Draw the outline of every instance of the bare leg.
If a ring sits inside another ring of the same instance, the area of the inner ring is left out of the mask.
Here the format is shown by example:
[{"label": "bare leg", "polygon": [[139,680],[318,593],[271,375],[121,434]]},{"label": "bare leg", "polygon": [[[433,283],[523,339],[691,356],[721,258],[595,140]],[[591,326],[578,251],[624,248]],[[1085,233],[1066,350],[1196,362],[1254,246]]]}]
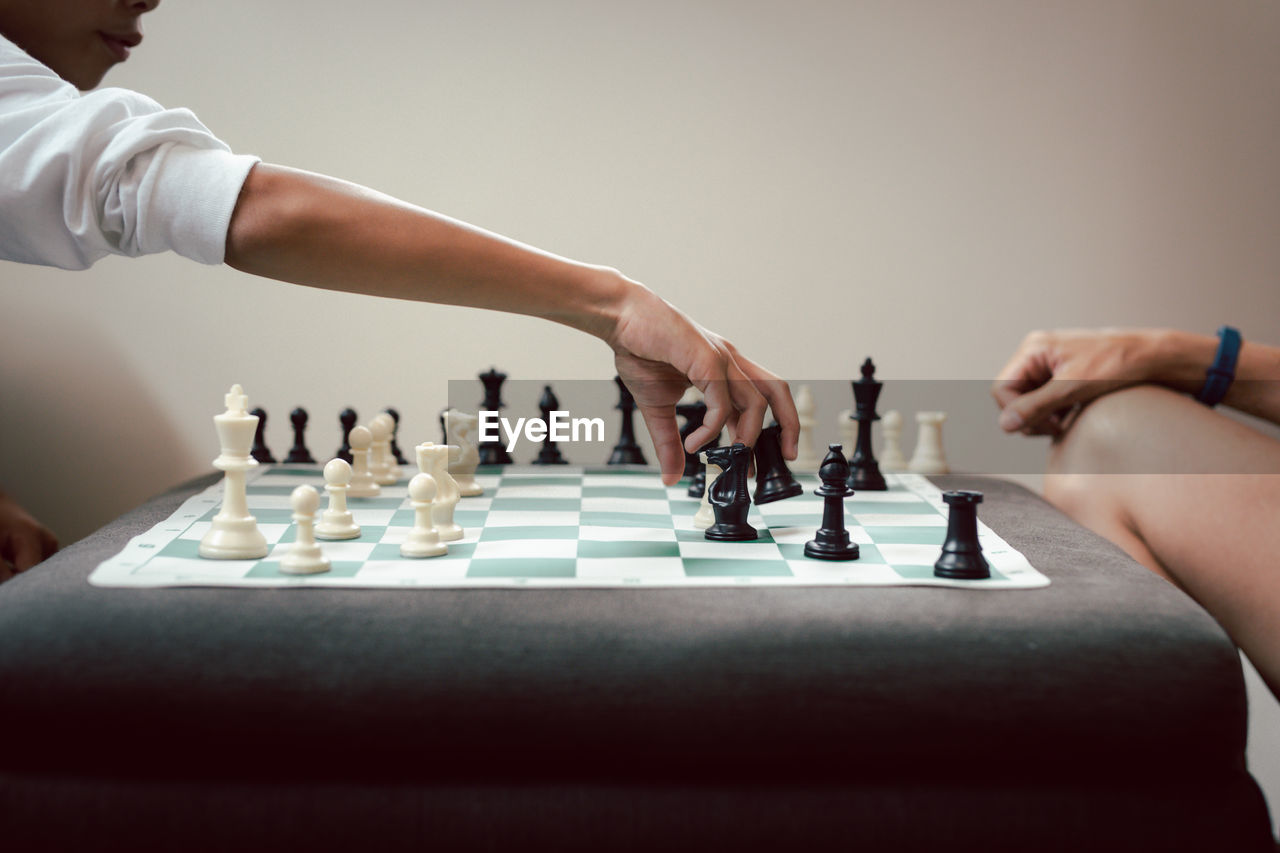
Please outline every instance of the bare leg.
[{"label": "bare leg", "polygon": [[1273,693],[1280,698],[1280,442],[1204,407],[1188,397],[1161,388],[1146,386],[1116,392],[1092,402],[1053,449],[1045,482],[1046,498],[1084,525],[1115,542],[1137,560],[1182,588],[1210,612],[1253,662]]}]

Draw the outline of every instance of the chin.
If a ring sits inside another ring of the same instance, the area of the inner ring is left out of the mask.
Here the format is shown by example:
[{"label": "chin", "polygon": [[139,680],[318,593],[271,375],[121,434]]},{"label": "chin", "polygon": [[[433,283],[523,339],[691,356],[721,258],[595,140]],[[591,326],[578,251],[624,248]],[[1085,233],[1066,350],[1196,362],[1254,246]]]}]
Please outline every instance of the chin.
[{"label": "chin", "polygon": [[104,78],[108,69],[100,69],[102,70],[83,71],[69,75],[62,75],[67,81],[81,91],[88,91],[98,86]]}]

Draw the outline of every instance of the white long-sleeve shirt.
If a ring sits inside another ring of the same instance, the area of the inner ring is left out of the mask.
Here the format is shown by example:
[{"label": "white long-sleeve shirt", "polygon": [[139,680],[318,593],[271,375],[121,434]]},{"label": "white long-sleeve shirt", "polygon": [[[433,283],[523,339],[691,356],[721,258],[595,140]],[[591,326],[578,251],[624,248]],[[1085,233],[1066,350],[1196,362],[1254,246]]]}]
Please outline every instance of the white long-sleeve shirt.
[{"label": "white long-sleeve shirt", "polygon": [[143,95],[114,87],[82,93],[9,41],[0,36],[0,259],[82,270],[108,254],[135,256],[171,250],[202,263],[217,264],[224,260],[227,228],[243,182],[258,158],[234,154],[187,109],[166,109]]}]

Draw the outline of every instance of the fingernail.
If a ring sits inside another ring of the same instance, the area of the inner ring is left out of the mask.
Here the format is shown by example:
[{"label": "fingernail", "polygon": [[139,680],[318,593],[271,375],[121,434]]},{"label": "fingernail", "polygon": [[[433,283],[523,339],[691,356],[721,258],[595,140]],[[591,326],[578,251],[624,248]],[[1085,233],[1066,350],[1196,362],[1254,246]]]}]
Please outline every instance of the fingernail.
[{"label": "fingernail", "polygon": [[1006,408],[1001,414],[998,423],[1000,428],[1007,432],[1013,432],[1023,427],[1024,421],[1020,414],[1015,410],[1011,408]]}]

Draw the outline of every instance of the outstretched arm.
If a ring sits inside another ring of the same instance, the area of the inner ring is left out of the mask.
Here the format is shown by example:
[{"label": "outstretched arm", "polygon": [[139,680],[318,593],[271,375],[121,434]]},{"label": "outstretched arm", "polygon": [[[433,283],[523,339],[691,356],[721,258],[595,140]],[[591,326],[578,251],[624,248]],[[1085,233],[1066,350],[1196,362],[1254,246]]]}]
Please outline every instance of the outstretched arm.
[{"label": "outstretched arm", "polygon": [[666,482],[677,480],[684,462],[673,408],[690,382],[704,393],[709,407],[705,423],[684,444],[694,451],[728,426],[738,441],[754,444],[767,403],[782,426],[784,453],[794,459],[799,421],[786,383],[740,354],[729,342],[706,330],[650,290],[611,269],[567,260],[359,186],[314,174],[261,163],[250,172],[233,213],[227,237],[226,263],[242,271],[298,284],[387,297],[491,309],[546,318],[597,336],[613,348],[618,372],[631,390],[652,436]]},{"label": "outstretched arm", "polygon": [[[1164,329],[1108,330],[1033,332],[1026,337],[993,386],[992,394],[1001,410],[1000,424],[1003,429],[1034,434],[1059,434],[1069,411],[1111,391],[1137,384],[1157,384],[1190,394],[1200,391],[1219,344],[1216,337]],[[1280,348],[1245,341],[1237,363],[1236,378],[1223,403],[1237,409],[1280,424]]]}]

